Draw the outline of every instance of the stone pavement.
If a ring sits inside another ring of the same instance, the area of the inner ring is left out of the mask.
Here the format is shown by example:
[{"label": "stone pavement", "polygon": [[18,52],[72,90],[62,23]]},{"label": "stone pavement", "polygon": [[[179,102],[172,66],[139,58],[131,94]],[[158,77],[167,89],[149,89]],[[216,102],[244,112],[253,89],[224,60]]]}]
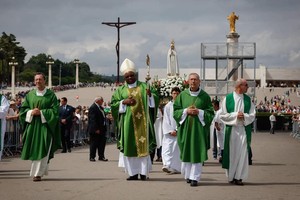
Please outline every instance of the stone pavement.
[{"label": "stone pavement", "polygon": [[4,158],[0,163],[0,200],[30,200],[35,199],[48,200],[83,200],[98,199],[113,200],[118,199],[131,200],[144,199],[142,200],[171,199],[203,199],[208,200],[221,199],[227,200],[240,199],[247,200],[260,199],[281,200],[286,199],[293,200],[300,199],[300,141],[289,136],[289,132],[279,132],[274,135],[264,132],[258,132],[253,135],[252,149],[253,147],[253,165],[250,166],[249,177],[244,186],[229,185],[224,173],[217,161],[212,159],[212,153],[209,152],[210,159],[205,164],[203,170],[202,179],[198,187],[190,187],[184,180],[181,174],[168,175],[161,171],[162,164],[155,161],[149,180],[145,181],[126,181],[127,176],[121,169],[117,167],[118,161],[118,151],[115,144],[108,144],[106,148],[106,157],[110,160],[106,162],[101,161],[89,162],[89,151],[88,146],[73,148],[71,153],[62,154],[58,152],[50,162],[49,175],[44,177],[42,182],[33,182],[31,177],[29,177],[30,161],[24,161],[19,158]]}]

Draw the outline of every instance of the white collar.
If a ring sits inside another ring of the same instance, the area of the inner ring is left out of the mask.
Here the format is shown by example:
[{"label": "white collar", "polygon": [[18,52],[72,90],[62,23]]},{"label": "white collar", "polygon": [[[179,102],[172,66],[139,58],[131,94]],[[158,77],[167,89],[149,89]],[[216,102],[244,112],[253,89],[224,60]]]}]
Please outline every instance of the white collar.
[{"label": "white collar", "polygon": [[241,97],[239,98],[243,97],[243,94],[238,94],[238,93],[234,91],[234,93],[236,97]]},{"label": "white collar", "polygon": [[42,90],[36,89],[36,95],[39,96],[44,96],[45,92],[46,94],[47,89],[45,86],[44,90],[40,91]]},{"label": "white collar", "polygon": [[194,92],[195,91],[191,91],[189,88],[190,95],[193,96],[198,96],[201,91],[201,89],[199,86],[199,90]]},{"label": "white collar", "polygon": [[135,83],[129,84],[127,82],[127,84],[129,88],[133,88],[137,86],[137,81],[133,82]]}]

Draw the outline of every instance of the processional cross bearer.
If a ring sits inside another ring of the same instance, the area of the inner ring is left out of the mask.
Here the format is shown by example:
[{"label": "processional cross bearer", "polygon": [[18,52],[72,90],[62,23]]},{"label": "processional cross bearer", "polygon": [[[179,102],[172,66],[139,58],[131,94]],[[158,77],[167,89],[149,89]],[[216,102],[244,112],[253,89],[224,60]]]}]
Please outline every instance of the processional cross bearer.
[{"label": "processional cross bearer", "polygon": [[118,40],[115,49],[116,47],[117,59],[117,83],[119,83],[119,70],[120,64],[119,59],[120,55],[119,51],[120,41],[120,28],[130,25],[136,24],[136,22],[120,22],[120,17],[118,17],[118,22],[103,22],[101,23],[109,26],[116,27],[117,29],[118,36]]}]

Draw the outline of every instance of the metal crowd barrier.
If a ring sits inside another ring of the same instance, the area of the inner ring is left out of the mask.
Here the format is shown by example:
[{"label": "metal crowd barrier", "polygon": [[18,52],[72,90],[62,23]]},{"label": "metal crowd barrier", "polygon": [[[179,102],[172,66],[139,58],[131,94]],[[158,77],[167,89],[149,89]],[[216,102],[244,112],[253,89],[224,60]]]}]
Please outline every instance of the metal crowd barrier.
[{"label": "metal crowd barrier", "polygon": [[85,121],[79,120],[79,124],[76,124],[74,121],[72,128],[70,138],[71,142],[73,145],[73,147],[82,146],[87,144],[89,138],[87,132],[87,121]]},{"label": "metal crowd barrier", "polygon": [[292,130],[291,134],[290,135],[295,138],[298,139],[300,139],[300,129],[299,125],[300,127],[300,122],[298,121],[293,121]]},{"label": "metal crowd barrier", "polygon": [[20,120],[7,120],[6,125],[6,130],[4,138],[3,157],[10,157],[18,155],[20,155],[22,147],[21,137],[22,131],[19,121]]},{"label": "metal crowd barrier", "polygon": [[[20,155],[22,150],[22,129],[19,120],[7,120],[5,137],[4,138],[3,157],[10,157]],[[87,132],[87,120],[85,121],[80,120],[78,124],[74,123],[72,127],[70,138],[71,142],[73,145],[73,147],[82,146],[87,145],[89,140],[89,136]],[[109,120],[107,120],[107,131],[106,135],[108,144],[109,143],[114,142],[116,141],[115,134],[115,130],[114,124],[110,123],[109,124]]]},{"label": "metal crowd barrier", "polygon": [[110,120],[107,116],[106,120],[106,124],[107,130],[106,135],[107,141],[108,143],[112,143],[117,141],[116,138],[115,131],[116,133],[115,128],[114,120]]},{"label": "metal crowd barrier", "polygon": [[[78,125],[74,121],[72,128],[70,138],[71,142],[74,148],[75,147],[85,145],[89,143],[89,136],[87,132],[87,125],[88,121],[84,121],[80,120]],[[111,143],[116,141],[115,132],[115,126],[112,120],[112,123],[107,117],[106,121],[107,131],[106,133],[107,143]]]}]

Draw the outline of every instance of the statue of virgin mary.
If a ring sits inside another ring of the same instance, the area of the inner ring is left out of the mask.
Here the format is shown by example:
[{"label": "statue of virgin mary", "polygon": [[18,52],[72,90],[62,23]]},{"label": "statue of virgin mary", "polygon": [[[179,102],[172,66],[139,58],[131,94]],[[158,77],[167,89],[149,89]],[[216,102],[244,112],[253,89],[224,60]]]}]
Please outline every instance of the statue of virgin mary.
[{"label": "statue of virgin mary", "polygon": [[177,54],[175,48],[175,43],[173,39],[171,42],[171,46],[169,50],[168,49],[167,62],[167,73],[168,77],[172,77],[179,76],[179,70]]}]

